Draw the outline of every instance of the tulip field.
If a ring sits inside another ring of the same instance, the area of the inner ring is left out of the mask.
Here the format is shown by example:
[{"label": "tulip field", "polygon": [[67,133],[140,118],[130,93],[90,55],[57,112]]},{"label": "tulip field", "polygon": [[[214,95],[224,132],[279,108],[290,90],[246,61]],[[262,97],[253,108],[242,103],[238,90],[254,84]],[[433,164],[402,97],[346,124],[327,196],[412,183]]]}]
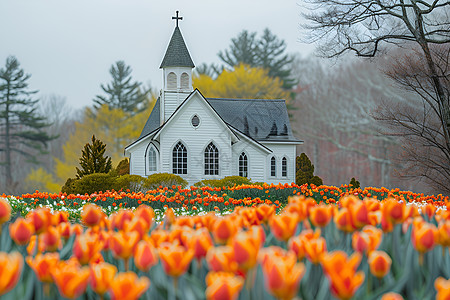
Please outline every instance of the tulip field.
[{"label": "tulip field", "polygon": [[88,195],[75,195],[39,193],[0,197],[0,299],[252,299],[256,300],[283,299],[421,299],[450,299],[450,198],[441,195],[433,196],[382,188],[353,189],[348,187],[293,185],[252,185],[216,188],[183,188],[174,186],[141,193],[107,191]]}]

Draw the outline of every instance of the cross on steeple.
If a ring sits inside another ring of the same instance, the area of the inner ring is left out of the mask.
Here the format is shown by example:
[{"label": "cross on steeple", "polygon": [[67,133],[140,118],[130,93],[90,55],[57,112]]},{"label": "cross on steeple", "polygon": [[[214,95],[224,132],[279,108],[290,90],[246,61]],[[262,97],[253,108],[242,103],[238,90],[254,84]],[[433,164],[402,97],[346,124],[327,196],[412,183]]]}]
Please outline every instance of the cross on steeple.
[{"label": "cross on steeple", "polygon": [[176,11],[176,17],[172,17],[173,20],[176,20],[176,27],[178,27],[178,21],[183,19],[183,17],[179,17],[179,15],[178,17],[179,11]]}]

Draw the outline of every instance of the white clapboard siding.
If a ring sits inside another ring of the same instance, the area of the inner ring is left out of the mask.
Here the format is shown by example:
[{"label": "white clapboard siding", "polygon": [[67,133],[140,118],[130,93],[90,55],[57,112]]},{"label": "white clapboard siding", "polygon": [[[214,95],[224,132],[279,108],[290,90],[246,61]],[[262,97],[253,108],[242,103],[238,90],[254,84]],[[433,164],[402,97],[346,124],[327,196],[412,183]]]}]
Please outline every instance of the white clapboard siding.
[{"label": "white clapboard siding", "polygon": [[257,146],[249,142],[242,138],[239,142],[235,143],[232,147],[233,154],[232,165],[232,175],[239,175],[239,157],[244,151],[248,160],[248,177],[254,182],[262,182],[266,180],[264,176],[266,167],[266,161],[267,153],[258,148]]},{"label": "white clapboard siding", "polygon": [[149,139],[145,139],[141,141],[135,146],[134,146],[131,152],[130,159],[130,174],[138,175],[141,176],[145,176],[145,152],[149,142]]},{"label": "white clapboard siding", "polygon": [[[266,143],[262,142],[262,144],[271,149],[274,153],[267,155],[266,160],[266,165],[267,167],[265,173],[265,182],[270,183],[278,184],[279,183],[290,183],[295,182],[295,165],[296,149],[296,145],[288,144],[284,144]],[[275,156],[276,160],[276,176],[274,177],[270,176],[270,161],[272,156]],[[282,160],[283,156],[287,158],[287,177],[282,177]]]},{"label": "white clapboard siding", "polygon": [[173,114],[176,109],[187,97],[190,93],[188,92],[178,92],[164,91],[163,96],[162,102],[165,104],[164,109],[164,120],[166,120]]}]

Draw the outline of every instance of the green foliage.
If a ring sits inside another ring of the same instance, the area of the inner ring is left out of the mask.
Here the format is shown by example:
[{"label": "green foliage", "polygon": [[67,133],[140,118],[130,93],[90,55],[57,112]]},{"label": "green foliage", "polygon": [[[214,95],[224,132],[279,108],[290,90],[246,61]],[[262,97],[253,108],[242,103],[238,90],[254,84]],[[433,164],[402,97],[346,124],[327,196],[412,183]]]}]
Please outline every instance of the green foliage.
[{"label": "green foliage", "polygon": [[75,182],[78,180],[75,178],[68,178],[65,183],[62,187],[61,191],[62,193],[71,194],[78,194],[76,193]]},{"label": "green foliage", "polygon": [[180,186],[184,187],[188,185],[188,182],[181,177],[180,176],[168,173],[158,173],[148,176],[148,177],[146,181],[146,185],[147,189],[155,189],[159,187],[159,186],[166,187],[170,187],[173,185]]},{"label": "green foliage", "polygon": [[358,188],[360,188],[360,183],[361,182],[357,181],[353,176],[350,182],[350,186],[355,189]]},{"label": "green foliage", "polygon": [[299,156],[297,156],[296,161],[296,184],[298,185],[302,185],[306,183],[311,184],[313,184],[317,186],[323,185],[323,182],[321,178],[317,176],[314,176],[314,164],[313,166],[310,160],[305,153],[303,153]]},{"label": "green foliage", "polygon": [[97,173],[107,173],[111,170],[112,166],[111,158],[104,155],[106,150],[106,145],[104,144],[93,135],[92,138],[92,144],[87,143],[82,151],[82,155],[80,159],[80,163],[81,169],[76,168],[77,174],[77,179],[79,179],[86,175]]},{"label": "green foliage", "polygon": [[[291,77],[291,65],[294,58],[285,53],[286,47],[285,41],[280,39],[266,27],[260,39],[257,39],[255,31],[251,33],[246,30],[242,31],[236,38],[232,38],[229,49],[219,52],[218,56],[230,69],[240,64],[246,64],[252,67],[262,68],[268,70],[270,76],[274,78],[279,78],[283,83],[283,88],[287,90],[292,88],[296,84],[296,80]],[[219,68],[212,66],[206,71],[218,70]]]},{"label": "green foliage", "polygon": [[198,182],[194,184],[194,186],[199,187],[207,186],[212,187],[230,187],[245,184],[252,184],[251,180],[245,177],[237,176],[228,176],[221,179],[206,179]]},{"label": "green foliage", "polygon": [[107,96],[97,95],[94,101],[94,106],[96,109],[100,108],[103,104],[107,104],[110,109],[120,109],[127,113],[137,113],[146,109],[147,97],[150,91],[143,89],[141,82],[132,82],[132,78],[131,74],[132,70],[131,67],[126,65],[124,61],[117,61],[114,66],[113,64],[109,71],[112,77],[112,82],[106,86],[102,84],[101,88]]},{"label": "green foliage", "polygon": [[148,190],[147,178],[137,175],[133,175],[125,174],[127,175],[120,176],[116,178],[115,183],[115,189],[119,190],[121,189],[125,191],[130,189],[130,192],[144,192]]},{"label": "green foliage", "polygon": [[129,174],[130,168],[130,166],[128,158],[124,158],[126,159],[121,160],[117,166],[116,171],[118,176],[126,175]]},{"label": "green foliage", "polygon": [[36,154],[44,154],[44,149],[49,141],[55,138],[48,135],[43,129],[49,126],[45,117],[39,115],[37,111],[37,105],[38,101],[30,97],[38,92],[28,90],[28,79],[32,76],[29,74],[25,74],[18,61],[14,56],[9,56],[6,60],[5,68],[0,68],[0,152],[3,156],[1,166],[5,167],[6,185],[11,186],[13,182],[13,171],[11,163],[13,153],[23,156],[30,162],[37,163]]},{"label": "green foliage", "polygon": [[74,190],[73,194],[91,194],[95,192],[111,190],[115,188],[116,181],[116,177],[110,174],[102,173],[95,173],[86,175],[79,179],[73,181],[69,183],[71,188]]}]

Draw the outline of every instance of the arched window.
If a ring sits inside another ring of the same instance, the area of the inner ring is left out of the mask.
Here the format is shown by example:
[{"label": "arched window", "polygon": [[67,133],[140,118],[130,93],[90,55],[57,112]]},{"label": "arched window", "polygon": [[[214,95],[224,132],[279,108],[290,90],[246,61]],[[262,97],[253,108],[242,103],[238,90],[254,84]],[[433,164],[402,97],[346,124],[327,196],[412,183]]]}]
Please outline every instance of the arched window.
[{"label": "arched window", "polygon": [[204,165],[205,175],[219,175],[219,152],[216,146],[211,142],[206,148],[204,154]]},{"label": "arched window", "polygon": [[167,77],[167,88],[171,90],[176,90],[177,86],[177,77],[175,73],[174,72],[170,72]]},{"label": "arched window", "polygon": [[282,162],[282,177],[287,177],[287,158],[285,157],[283,157]]},{"label": "arched window", "polygon": [[157,153],[154,147],[152,146],[150,146],[148,153],[148,171],[151,172],[156,172],[157,170]]},{"label": "arched window", "polygon": [[239,176],[244,177],[248,177],[248,161],[247,156],[243,151],[239,157]]},{"label": "arched window", "polygon": [[172,165],[173,169],[173,174],[187,174],[187,150],[183,143],[182,142],[178,142],[173,149],[173,161]]},{"label": "arched window", "polygon": [[274,157],[272,157],[271,160],[270,168],[271,172],[271,176],[274,177],[276,176],[276,158]]},{"label": "arched window", "polygon": [[181,88],[183,90],[189,90],[189,76],[188,74],[184,72],[184,74],[183,72],[180,78],[180,82]]}]

